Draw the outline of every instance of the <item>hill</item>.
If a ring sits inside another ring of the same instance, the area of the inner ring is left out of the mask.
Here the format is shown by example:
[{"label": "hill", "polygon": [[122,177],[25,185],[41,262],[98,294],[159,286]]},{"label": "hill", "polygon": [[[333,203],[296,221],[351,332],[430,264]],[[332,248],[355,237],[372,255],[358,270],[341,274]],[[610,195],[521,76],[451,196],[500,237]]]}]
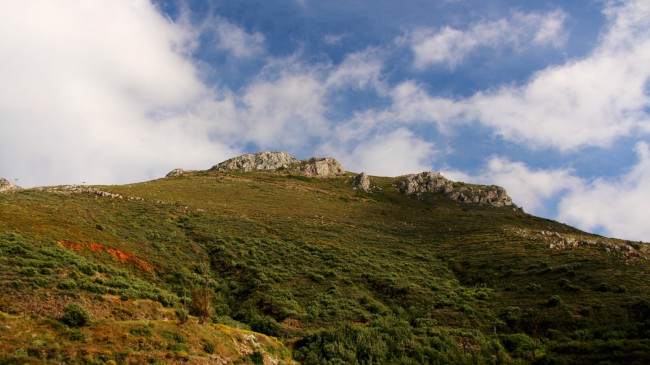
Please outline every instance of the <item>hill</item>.
[{"label": "hill", "polygon": [[[389,363],[393,364],[448,363],[648,363],[650,355],[650,264],[647,244],[595,236],[559,223],[529,215],[510,203],[505,192],[493,187],[446,182],[433,175],[390,178],[370,176],[370,189],[353,189],[356,175],[328,168],[327,178],[313,174],[312,164],[324,164],[316,158],[270,169],[213,169],[206,171],[179,171],[165,179],[118,186],[69,186],[11,190],[0,195],[0,363],[87,363],[91,364],[178,362],[201,363]],[[407,189],[409,179],[420,182]]]}]

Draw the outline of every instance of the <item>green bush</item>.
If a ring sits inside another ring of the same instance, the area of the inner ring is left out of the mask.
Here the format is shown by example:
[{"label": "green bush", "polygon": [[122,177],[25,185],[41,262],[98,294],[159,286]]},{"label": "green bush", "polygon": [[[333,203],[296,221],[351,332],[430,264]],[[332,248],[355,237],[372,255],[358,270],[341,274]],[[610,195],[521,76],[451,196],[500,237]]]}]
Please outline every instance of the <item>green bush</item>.
[{"label": "green bush", "polygon": [[83,327],[89,323],[89,315],[87,311],[82,307],[77,304],[73,303],[68,305],[64,308],[63,314],[60,318],[61,321],[70,327]]},{"label": "green bush", "polygon": [[185,309],[181,308],[180,308],[175,311],[175,312],[180,324],[184,324],[188,322],[189,318],[188,312]]},{"label": "green bush", "polygon": [[133,335],[138,335],[146,337],[150,337],[152,334],[151,328],[147,326],[139,326],[141,327],[136,327],[131,329],[130,332]]}]

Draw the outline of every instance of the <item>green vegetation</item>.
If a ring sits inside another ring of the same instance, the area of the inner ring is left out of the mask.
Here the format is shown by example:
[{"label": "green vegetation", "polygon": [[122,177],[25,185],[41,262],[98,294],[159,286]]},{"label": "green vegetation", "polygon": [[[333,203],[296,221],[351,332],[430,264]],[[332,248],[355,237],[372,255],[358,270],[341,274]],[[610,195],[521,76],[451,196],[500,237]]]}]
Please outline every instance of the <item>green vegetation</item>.
[{"label": "green vegetation", "polygon": [[[246,363],[262,363],[265,357],[311,364],[515,363],[648,363],[650,355],[650,267],[645,244],[601,238],[515,210],[454,202],[437,193],[415,199],[396,194],[392,178],[371,178],[383,190],[368,194],[352,191],[350,176],[328,179],[287,176],[272,173],[198,172],[187,175],[132,185],[95,187],[124,197],[118,198],[28,190],[0,194],[0,349],[0,362],[61,361],[68,356],[79,362],[85,356],[97,363],[125,363],[139,358],[154,361],[201,359],[222,356]],[[550,249],[552,244],[566,240],[602,242],[627,249],[611,250],[594,244]],[[18,328],[30,324],[36,337],[15,337]],[[248,352],[239,351],[234,342],[251,346]],[[129,353],[116,353],[121,346]]]},{"label": "green vegetation", "polygon": [[61,321],[70,327],[82,327],[87,325],[89,321],[89,315],[86,310],[82,307],[78,305],[73,303],[66,306],[63,311],[63,314],[60,318]]}]

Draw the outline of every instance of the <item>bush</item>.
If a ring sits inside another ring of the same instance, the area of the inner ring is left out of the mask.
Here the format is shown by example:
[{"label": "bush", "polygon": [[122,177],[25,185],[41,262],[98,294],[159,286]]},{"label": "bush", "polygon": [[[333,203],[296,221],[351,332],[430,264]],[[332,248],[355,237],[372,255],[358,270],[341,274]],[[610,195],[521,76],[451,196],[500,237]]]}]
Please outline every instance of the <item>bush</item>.
[{"label": "bush", "polygon": [[151,328],[147,326],[139,326],[141,327],[136,327],[131,329],[130,332],[133,335],[137,335],[146,337],[150,337],[152,334]]},{"label": "bush", "polygon": [[215,349],[213,344],[209,343],[205,343],[203,348],[206,353],[210,354],[214,354]]},{"label": "bush", "polygon": [[185,309],[181,308],[180,308],[175,311],[175,312],[180,324],[184,324],[188,322],[189,318],[188,312]]},{"label": "bush", "polygon": [[549,307],[556,307],[562,304],[562,301],[560,297],[556,295],[554,295],[547,301],[546,306]]},{"label": "bush", "polygon": [[89,315],[85,309],[77,304],[73,303],[68,305],[64,308],[63,314],[60,318],[61,321],[70,327],[82,327],[88,324],[89,320]]}]

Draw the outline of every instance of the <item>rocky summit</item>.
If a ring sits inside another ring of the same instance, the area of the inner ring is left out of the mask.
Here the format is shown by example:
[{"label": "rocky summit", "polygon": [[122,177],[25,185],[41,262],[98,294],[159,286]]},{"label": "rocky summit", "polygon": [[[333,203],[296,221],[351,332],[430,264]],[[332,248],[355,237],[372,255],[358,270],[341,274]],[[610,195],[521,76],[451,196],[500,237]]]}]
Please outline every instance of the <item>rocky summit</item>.
[{"label": "rocky summit", "polygon": [[0,178],[0,192],[1,192],[19,189],[18,188],[18,187],[9,181],[3,178]]},{"label": "rocky summit", "polygon": [[236,170],[245,172],[258,171],[277,171],[279,170],[311,177],[329,177],[343,174],[345,171],[340,163],[336,160],[332,158],[318,158],[314,157],[307,160],[300,160],[295,158],[284,152],[263,152],[254,154],[247,154],[224,161],[212,167],[209,171],[231,171]]},{"label": "rocky summit", "polygon": [[238,170],[246,172],[257,170],[275,170],[289,167],[300,162],[299,160],[294,158],[285,152],[260,152],[262,153],[251,154],[247,154],[224,161],[214,166],[209,170],[214,171],[225,171]]},{"label": "rocky summit", "polygon": [[419,174],[408,175],[395,184],[399,192],[405,195],[414,195],[419,196],[424,193],[442,193],[451,199],[465,203],[474,203],[485,204],[497,207],[512,207],[517,209],[521,209],[514,204],[504,188],[496,185],[472,185],[459,182],[455,182],[444,177],[441,173],[431,172],[423,172]]}]

